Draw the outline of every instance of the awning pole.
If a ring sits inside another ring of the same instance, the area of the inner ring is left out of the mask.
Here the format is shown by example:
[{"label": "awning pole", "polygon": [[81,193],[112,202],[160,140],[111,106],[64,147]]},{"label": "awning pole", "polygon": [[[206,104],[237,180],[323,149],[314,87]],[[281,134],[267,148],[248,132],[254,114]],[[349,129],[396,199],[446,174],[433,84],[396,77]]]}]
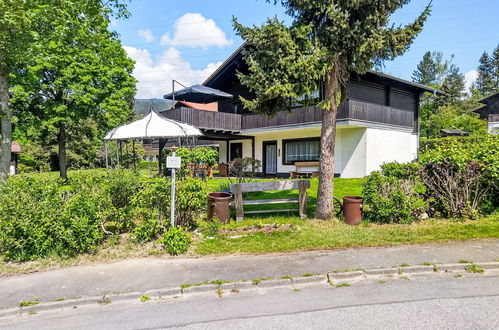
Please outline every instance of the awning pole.
[{"label": "awning pole", "polygon": [[108,170],[108,156],[107,143],[108,142],[104,141],[104,145],[105,157],[106,166],[106,170]]},{"label": "awning pole", "polygon": [[116,153],[117,163],[117,167],[121,166],[120,165],[119,152],[119,140],[117,140],[116,145]]}]

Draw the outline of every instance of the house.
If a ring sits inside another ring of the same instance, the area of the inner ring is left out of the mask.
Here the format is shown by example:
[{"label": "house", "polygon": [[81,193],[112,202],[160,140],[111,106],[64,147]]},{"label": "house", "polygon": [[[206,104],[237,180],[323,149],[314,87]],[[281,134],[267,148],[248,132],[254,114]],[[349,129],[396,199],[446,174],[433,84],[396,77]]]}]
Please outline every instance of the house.
[{"label": "house", "polygon": [[17,173],[18,156],[21,151],[20,145],[15,141],[13,141],[11,145],[11,158],[10,171],[10,175],[13,175]]},{"label": "house", "polygon": [[[273,117],[255,114],[243,108],[238,96],[252,98],[250,90],[241,84],[236,75],[237,70],[247,74],[248,68],[241,53],[244,44],[224,62],[202,85],[234,95],[232,99],[220,101],[218,105],[218,111],[206,111],[183,107],[162,112],[166,117],[191,124],[201,129],[205,135],[203,139],[212,139],[218,141],[220,154],[220,163],[226,163],[238,157],[252,157],[262,161],[261,175],[268,176],[287,177],[296,170],[297,164],[307,167],[304,171],[313,172],[317,171],[320,149],[320,138],[322,111],[313,106],[303,106],[298,104],[288,112],[280,113]],[[362,177],[379,168],[382,163],[391,161],[406,162],[414,160],[417,156],[419,135],[419,98],[425,92],[442,93],[435,89],[381,73],[372,71],[360,76],[352,76],[348,91],[348,99],[340,105],[337,117],[337,130],[335,155],[335,175],[347,178],[357,178]]]},{"label": "house", "polygon": [[479,114],[481,119],[487,120],[488,124],[488,131],[493,134],[499,134],[499,92],[497,92],[484,98],[478,101],[484,105],[474,110],[473,111]]}]

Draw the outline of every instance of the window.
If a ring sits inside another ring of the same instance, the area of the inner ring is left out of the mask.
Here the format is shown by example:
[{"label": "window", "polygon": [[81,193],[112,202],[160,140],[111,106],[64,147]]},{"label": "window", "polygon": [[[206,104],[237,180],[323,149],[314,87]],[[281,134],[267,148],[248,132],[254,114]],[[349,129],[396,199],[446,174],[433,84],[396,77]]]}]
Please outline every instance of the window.
[{"label": "window", "polygon": [[283,148],[284,152],[283,159],[283,164],[293,164],[298,161],[318,161],[320,152],[320,142],[319,137],[315,139],[303,139],[287,140],[283,140]]}]

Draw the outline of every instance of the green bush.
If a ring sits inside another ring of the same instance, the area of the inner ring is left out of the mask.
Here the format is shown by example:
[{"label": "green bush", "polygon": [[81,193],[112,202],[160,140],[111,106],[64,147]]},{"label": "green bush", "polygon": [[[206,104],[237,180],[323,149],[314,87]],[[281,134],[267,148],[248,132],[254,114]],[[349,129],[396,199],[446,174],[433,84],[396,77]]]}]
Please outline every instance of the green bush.
[{"label": "green bush", "polygon": [[21,261],[31,260],[52,255],[65,256],[72,256],[95,249],[103,238],[103,233],[99,225],[99,196],[88,189],[72,189],[61,184],[56,180],[38,177],[31,177],[15,176],[8,179],[7,185],[0,185],[0,252],[6,260]]},{"label": "green bush", "polygon": [[471,161],[480,164],[482,175],[482,184],[489,186],[486,194],[482,200],[480,207],[483,213],[491,213],[499,209],[499,135],[487,135],[472,137],[453,137],[438,139],[428,140],[422,145],[420,157],[420,162],[424,167],[428,164],[452,164],[456,169],[455,173],[462,173]]},{"label": "green bush", "polygon": [[[71,172],[69,183],[60,181],[56,173],[16,175],[10,178],[5,185],[0,185],[0,253],[6,260],[27,261],[54,255],[67,257],[95,250],[106,237],[111,237],[124,233],[131,233],[137,242],[147,242],[161,235],[168,223],[170,211],[170,178],[156,178],[154,182],[144,182],[138,172],[117,169],[112,171],[92,170]],[[206,207],[206,184],[200,179],[186,178],[177,182],[176,205],[176,222],[182,226],[192,226],[200,214],[204,214]]]},{"label": "green bush", "polygon": [[365,218],[370,221],[384,223],[410,223],[418,219],[424,214],[427,204],[421,195],[424,193],[424,187],[417,178],[417,165],[411,164],[405,164],[391,163],[382,165],[382,170],[373,172],[366,179],[363,185],[363,191],[364,201],[367,207],[364,210]]},{"label": "green bush", "polygon": [[178,255],[184,253],[188,250],[191,240],[190,234],[185,230],[179,227],[170,227],[163,237],[162,243],[164,248],[169,254],[174,255]]},{"label": "green bush", "polygon": [[161,231],[161,226],[158,220],[154,219],[152,220],[148,220],[143,222],[133,229],[133,233],[134,239],[139,243],[143,243],[151,241],[157,238]]},{"label": "green bush", "polygon": [[192,227],[196,220],[201,214],[205,214],[207,206],[207,188],[206,183],[199,179],[187,177],[184,180],[177,182],[176,205],[176,225],[184,227]]}]

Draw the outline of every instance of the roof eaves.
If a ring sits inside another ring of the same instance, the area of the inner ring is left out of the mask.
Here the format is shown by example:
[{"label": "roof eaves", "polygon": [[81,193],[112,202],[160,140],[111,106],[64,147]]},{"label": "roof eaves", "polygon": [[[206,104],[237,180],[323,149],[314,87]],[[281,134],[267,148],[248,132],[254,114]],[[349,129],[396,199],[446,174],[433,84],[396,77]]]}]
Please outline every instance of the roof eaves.
[{"label": "roof eaves", "polygon": [[205,86],[210,83],[210,81],[214,79],[223,69],[226,66],[242,51],[247,44],[246,40],[242,45],[237,48],[223,63],[201,84]]},{"label": "roof eaves", "polygon": [[387,74],[379,72],[374,70],[370,70],[369,72],[376,75],[389,79],[396,81],[415,87],[425,91],[437,94],[445,94],[443,91],[421,84],[413,82],[400,78]]}]

